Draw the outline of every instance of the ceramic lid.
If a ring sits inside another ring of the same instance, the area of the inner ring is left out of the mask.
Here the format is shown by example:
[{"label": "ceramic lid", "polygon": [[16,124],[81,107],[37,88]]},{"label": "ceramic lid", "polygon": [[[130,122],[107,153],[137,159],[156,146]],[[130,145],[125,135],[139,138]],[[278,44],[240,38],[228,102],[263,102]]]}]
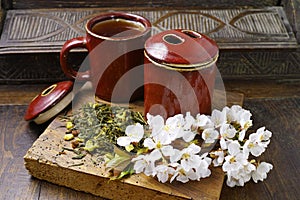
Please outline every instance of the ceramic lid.
[{"label": "ceramic lid", "polygon": [[217,45],[215,41],[204,35],[195,31],[179,29],[169,30],[161,32],[151,37],[146,41],[145,46],[145,55],[152,61],[157,63],[175,68],[190,68],[207,67],[216,62],[218,55],[219,50]]},{"label": "ceramic lid", "polygon": [[54,106],[69,93],[72,91],[73,86],[73,82],[71,81],[64,81],[52,85],[43,90],[42,92],[33,99],[27,109],[27,111],[24,117],[25,120],[32,120],[36,118],[42,113],[46,111]]}]

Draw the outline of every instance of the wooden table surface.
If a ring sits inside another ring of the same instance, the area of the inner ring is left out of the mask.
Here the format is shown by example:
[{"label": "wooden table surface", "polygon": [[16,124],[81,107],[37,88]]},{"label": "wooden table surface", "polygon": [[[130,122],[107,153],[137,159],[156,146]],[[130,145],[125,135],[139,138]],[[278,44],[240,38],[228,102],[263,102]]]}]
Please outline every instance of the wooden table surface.
[{"label": "wooden table surface", "polygon": [[[273,136],[270,144],[267,150],[262,156],[262,160],[274,164],[274,169],[268,174],[268,178],[263,182],[256,183],[252,182],[247,183],[245,187],[239,187],[231,188],[224,184],[221,196],[221,200],[248,199],[257,199],[261,200],[276,199],[282,200],[299,199],[300,195],[299,187],[300,183],[299,167],[300,165],[300,135],[300,81],[285,82],[243,81],[226,82],[226,91],[233,91],[245,93],[244,107],[251,110],[253,114],[254,128],[265,126],[273,132]],[[19,199],[64,199],[68,200],[79,199],[102,199],[92,195],[59,186],[43,181],[34,178],[30,176],[24,166],[24,162],[23,157],[32,144],[48,125],[38,125],[24,121],[23,116],[31,99],[47,85],[0,85],[0,199],[6,200]]]}]

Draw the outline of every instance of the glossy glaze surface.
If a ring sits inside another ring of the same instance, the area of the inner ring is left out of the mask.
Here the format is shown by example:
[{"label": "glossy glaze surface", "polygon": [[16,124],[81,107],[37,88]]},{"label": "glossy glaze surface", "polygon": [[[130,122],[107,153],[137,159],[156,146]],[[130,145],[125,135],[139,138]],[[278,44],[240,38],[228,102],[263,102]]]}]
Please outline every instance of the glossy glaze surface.
[{"label": "glossy glaze surface", "polygon": [[70,92],[72,91],[73,86],[73,82],[71,81],[64,81],[52,85],[46,88],[32,100],[28,107],[24,117],[25,120],[32,120],[35,118],[40,114],[54,106],[57,103],[63,98]]},{"label": "glossy glaze surface", "polygon": [[214,41],[205,36],[193,31],[188,31],[192,36],[188,35],[182,30],[170,30],[155,35],[147,40],[145,46],[145,66],[144,77],[145,81],[144,92],[144,106],[145,112],[154,115],[160,114],[165,118],[181,113],[191,112],[192,115],[196,115],[197,113],[210,114],[211,110],[214,85],[216,73],[216,59],[218,55],[218,47]]},{"label": "glossy glaze surface", "polygon": [[[143,97],[142,89],[143,83],[143,58],[144,44],[146,40],[150,35],[150,29],[151,25],[148,20],[141,16],[127,13],[117,12],[110,13],[104,13],[89,20],[86,25],[86,36],[81,38],[75,38],[66,42],[62,49],[60,59],[61,65],[63,70],[68,77],[75,78],[78,80],[91,80],[94,87],[96,96],[108,101],[117,102],[128,102]],[[144,30],[136,32],[133,35],[121,37],[110,37],[95,34],[92,30],[93,26],[99,22],[114,19],[118,19],[127,20],[131,22],[137,22],[144,26]],[[89,61],[82,64],[87,66],[89,69],[83,72],[78,72],[71,68],[67,63],[68,54],[70,50],[77,47],[86,48],[89,53],[87,60]],[[136,91],[137,88],[141,88],[140,89]]]}]

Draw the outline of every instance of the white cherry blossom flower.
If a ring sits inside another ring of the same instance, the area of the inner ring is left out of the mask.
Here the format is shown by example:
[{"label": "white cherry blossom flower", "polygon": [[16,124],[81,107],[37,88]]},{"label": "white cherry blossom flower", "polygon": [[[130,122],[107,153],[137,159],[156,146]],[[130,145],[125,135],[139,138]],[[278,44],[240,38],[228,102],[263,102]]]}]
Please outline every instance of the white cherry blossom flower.
[{"label": "white cherry blossom flower", "polygon": [[255,183],[259,182],[257,181],[262,181],[267,178],[267,173],[269,173],[269,171],[273,169],[273,165],[269,163],[263,162],[261,162],[257,167],[257,168],[252,174],[252,178]]},{"label": "white cherry blossom flower", "polygon": [[138,142],[143,138],[144,134],[144,130],[142,125],[138,123],[134,125],[131,125],[127,126],[125,132],[126,136],[122,136],[117,139],[117,144],[124,147],[128,146],[133,142]]},{"label": "white cherry blossom flower", "polygon": [[175,152],[172,146],[167,144],[169,144],[170,143],[165,143],[158,140],[154,140],[150,138],[146,138],[144,141],[144,147],[146,147],[150,150],[154,150],[149,154],[151,160],[154,162],[157,160],[161,159],[163,155],[166,156],[171,156],[175,154]]},{"label": "white cherry blossom flower", "polygon": [[239,117],[238,118],[238,113],[242,110],[244,109],[240,106],[238,105],[234,105],[232,106],[230,107],[232,108],[226,107],[224,107],[222,111],[226,112],[227,123],[238,121]]},{"label": "white cherry blossom flower", "polygon": [[172,117],[169,117],[166,121],[166,123],[162,131],[168,133],[172,141],[178,138],[182,137],[183,133],[184,119],[184,118],[182,114],[178,114]]},{"label": "white cherry blossom flower", "polygon": [[144,175],[151,176],[155,176],[155,167],[154,162],[149,158],[152,158],[148,155],[140,155],[135,158],[132,159],[132,162],[136,162],[134,163],[134,167],[135,173],[140,173],[142,172],[146,174]]},{"label": "white cherry blossom flower", "polygon": [[222,124],[220,128],[220,137],[221,135],[220,141],[220,145],[223,150],[226,150],[227,148],[227,143],[229,142],[225,142],[229,140],[230,140],[235,136],[237,132],[235,128],[232,125],[228,124]]},{"label": "white cherry blossom flower", "polygon": [[255,170],[255,166],[249,162],[247,162],[241,167],[235,170],[234,169],[230,171],[227,172],[227,182],[226,180],[227,185],[231,187],[238,186],[242,186],[251,179],[251,173]]},{"label": "white cherry blossom flower", "polygon": [[217,138],[218,140],[219,136],[219,132],[216,130],[212,128],[209,128],[205,129],[202,133],[202,138],[205,142],[206,143],[214,143]]},{"label": "white cherry blossom flower", "polygon": [[224,172],[228,172],[233,170],[237,170],[241,168],[244,165],[248,163],[247,158],[248,160],[248,155],[247,151],[246,153],[241,150],[241,147],[238,141],[232,141],[228,146],[228,154],[225,158],[225,161],[222,167],[222,168]]},{"label": "white cherry blossom flower", "polygon": [[226,111],[225,110],[221,111],[215,109],[214,111],[213,109],[211,116],[211,120],[216,128],[220,127],[222,124],[227,122],[226,113]]},{"label": "white cherry blossom flower", "polygon": [[249,140],[246,141],[244,145],[244,148],[246,152],[247,150],[253,155],[257,157],[261,155],[265,150],[270,142],[270,138],[272,135],[271,131],[265,130],[265,127],[261,127],[254,133],[253,133],[249,136]]},{"label": "white cherry blossom flower", "polygon": [[[143,125],[139,124],[131,125],[126,128],[125,135],[117,139],[117,144],[124,147],[129,151],[137,147],[135,143],[139,142],[144,139],[142,150],[147,150],[149,151],[138,151],[138,154],[142,152],[146,154],[140,155],[136,155],[133,159],[135,173],[143,173],[148,176],[157,177],[158,181],[163,183],[176,180],[185,183],[191,180],[199,180],[207,177],[211,175],[210,165],[218,166],[222,166],[222,170],[227,174],[227,185],[231,187],[238,186],[242,186],[252,178],[255,183],[262,181],[267,177],[267,173],[274,167],[270,164],[265,162],[260,163],[257,167],[254,164],[255,160],[248,161],[249,155],[258,156],[262,154],[269,144],[272,133],[263,127],[259,128],[256,132],[251,134],[246,138],[246,131],[252,126],[251,113],[240,106],[236,105],[229,107],[224,107],[222,111],[217,110],[213,110],[211,116],[198,113],[195,118],[188,112],[184,115],[180,114],[167,118],[166,122],[161,115],[153,116],[147,113],[147,120],[150,132],[144,133]],[[205,144],[209,143],[212,144],[219,140],[220,149],[200,155],[202,147],[191,142],[199,132]],[[181,144],[186,145],[184,149]]]},{"label": "white cherry blossom flower", "polygon": [[198,167],[200,163],[200,156],[198,155],[199,151],[200,153],[201,147],[193,143],[188,146],[188,147],[181,150],[182,151],[176,151],[179,153],[175,153],[172,157],[171,155],[170,160],[173,163],[179,161],[182,167],[185,171],[189,171],[190,169]]},{"label": "white cherry blossom flower", "polygon": [[210,118],[206,115],[202,114],[197,114],[196,117],[195,121],[194,126],[201,129],[202,130],[209,128],[214,128],[214,125]]},{"label": "white cherry blossom flower", "polygon": [[215,167],[220,166],[223,164],[225,156],[224,158],[224,151],[222,150],[217,150],[210,153],[212,154],[214,158],[212,162],[213,162],[213,164]]},{"label": "white cherry blossom flower", "polygon": [[181,135],[177,135],[180,136],[181,136],[185,142],[189,142],[191,141],[195,138],[196,134],[197,133],[192,130],[195,129],[195,125],[194,127],[195,121],[196,121],[194,117],[190,115],[190,112],[187,112],[185,117],[185,121],[183,127],[183,131],[182,129]]},{"label": "white cherry blossom flower", "polygon": [[149,127],[152,131],[152,133],[150,133],[154,136],[157,135],[161,132],[164,127],[164,121],[163,117],[159,115],[153,116],[151,114],[147,113],[147,122],[149,126]]},{"label": "white cherry blossom flower", "polygon": [[260,141],[259,136],[257,133],[254,133],[250,134],[249,138],[245,143],[243,147],[244,151],[245,152],[249,152],[253,155],[257,157],[261,155],[265,150],[265,145]]},{"label": "white cherry blossom flower", "polygon": [[256,132],[257,136],[258,134],[258,139],[266,148],[269,143],[270,141],[270,139],[272,136],[272,132],[268,131],[270,130],[265,130],[265,127],[263,127],[259,128]]},{"label": "white cherry blossom flower", "polygon": [[205,178],[210,176],[211,174],[211,169],[210,171],[209,166],[211,163],[211,158],[207,157],[208,153],[207,153],[200,155],[200,163],[198,167],[195,167],[195,170],[197,177],[198,182],[201,178]]},{"label": "white cherry blossom flower", "polygon": [[171,176],[174,175],[175,171],[176,170],[172,167],[170,167],[166,165],[161,164],[163,165],[159,165],[155,167],[156,175],[159,181],[163,183],[167,182],[169,179],[170,174]]},{"label": "white cherry blossom flower", "polygon": [[238,123],[241,125],[241,129],[246,131],[249,128],[253,125],[252,122],[251,118],[252,114],[251,115],[250,111],[242,109],[242,111],[241,109],[238,113]]},{"label": "white cherry blossom flower", "polygon": [[188,182],[190,180],[197,180],[197,178],[198,178],[196,173],[193,169],[187,170],[189,171],[184,170],[182,166],[180,165],[179,164],[176,168],[176,171],[175,171],[173,176],[171,177],[170,182],[174,182],[173,181],[176,177],[176,180],[181,182],[184,183]]}]

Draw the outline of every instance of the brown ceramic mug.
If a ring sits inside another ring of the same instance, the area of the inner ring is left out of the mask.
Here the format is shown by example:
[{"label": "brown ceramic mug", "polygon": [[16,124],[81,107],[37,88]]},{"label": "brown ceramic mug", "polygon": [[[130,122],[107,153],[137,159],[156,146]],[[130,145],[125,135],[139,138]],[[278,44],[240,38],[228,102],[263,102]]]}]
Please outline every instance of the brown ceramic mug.
[{"label": "brown ceramic mug", "polygon": [[[127,73],[136,67],[143,65],[143,58],[144,44],[146,40],[150,35],[151,24],[147,19],[141,16],[134,14],[119,12],[110,12],[101,14],[89,20],[85,25],[86,37],[80,37],[69,40],[63,45],[60,55],[60,62],[63,72],[69,77],[78,80],[87,80],[91,81],[97,97],[107,101],[118,102],[126,102],[135,100],[143,97],[143,87],[136,91],[136,86],[143,86],[143,71],[141,67],[133,73]],[[88,69],[83,71],[79,69],[78,71],[72,68],[68,63],[68,53],[75,48],[84,48],[88,50]],[[117,84],[120,79],[122,79],[121,83]],[[126,73],[130,74],[123,78]]]},{"label": "brown ceramic mug", "polygon": [[148,39],[145,44],[144,87],[144,105],[145,113],[149,113],[153,115],[161,115],[165,118],[172,116],[176,114],[190,112],[193,116],[198,113],[207,114],[211,113],[213,93],[216,75],[216,63],[219,51],[216,42],[204,35],[192,30],[184,30],[178,29],[164,31],[153,36]]}]

